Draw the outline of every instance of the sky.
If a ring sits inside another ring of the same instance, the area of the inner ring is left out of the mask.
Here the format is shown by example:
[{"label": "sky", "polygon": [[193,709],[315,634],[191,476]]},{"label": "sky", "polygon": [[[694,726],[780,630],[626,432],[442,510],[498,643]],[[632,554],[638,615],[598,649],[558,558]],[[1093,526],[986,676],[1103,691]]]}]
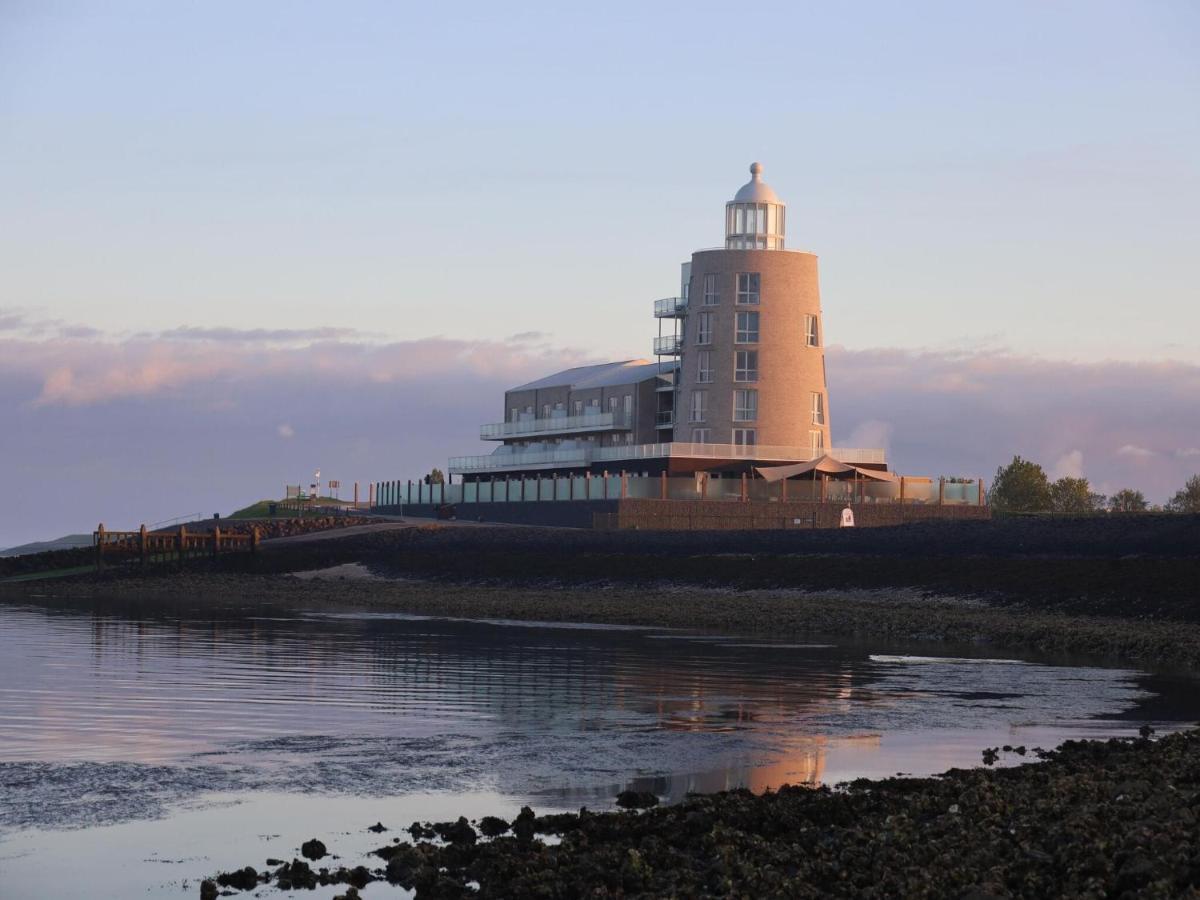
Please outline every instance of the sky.
[{"label": "sky", "polygon": [[0,544],[233,508],[321,471],[346,483],[416,475],[458,453],[484,452],[477,425],[500,417],[502,388],[574,363],[648,355],[654,298],[678,293],[678,263],[721,240],[723,209],[756,158],[789,208],[788,243],[819,254],[835,444],[886,444],[897,467],[914,474],[990,474],[1017,451],[1062,474],[1081,474],[1110,489],[1132,485],[1160,503],[1200,467],[1200,253],[1200,8],[1193,3],[799,4],[437,4],[0,0],[0,457],[10,484]]}]

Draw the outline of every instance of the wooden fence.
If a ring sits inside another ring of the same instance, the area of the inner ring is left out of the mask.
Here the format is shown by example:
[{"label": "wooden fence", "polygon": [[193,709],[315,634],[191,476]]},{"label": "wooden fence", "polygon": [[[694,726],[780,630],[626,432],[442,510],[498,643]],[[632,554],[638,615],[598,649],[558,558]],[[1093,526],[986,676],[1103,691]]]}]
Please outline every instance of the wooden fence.
[{"label": "wooden fence", "polygon": [[257,553],[260,542],[260,534],[257,525],[249,533],[223,532],[218,526],[209,531],[189,532],[183,524],[173,531],[148,531],[144,525],[137,531],[110,531],[101,523],[93,534],[97,568],[103,568],[106,563],[136,561],[144,565],[153,562],[176,562],[182,564],[186,559],[215,558],[222,553],[237,552]]}]

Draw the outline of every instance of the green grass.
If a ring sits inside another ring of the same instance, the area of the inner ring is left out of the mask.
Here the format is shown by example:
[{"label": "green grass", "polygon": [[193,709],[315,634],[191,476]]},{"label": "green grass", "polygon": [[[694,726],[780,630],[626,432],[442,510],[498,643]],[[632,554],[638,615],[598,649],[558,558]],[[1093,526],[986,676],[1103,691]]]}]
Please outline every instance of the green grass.
[{"label": "green grass", "polygon": [[4,578],[0,578],[0,583],[10,583],[41,580],[68,576],[88,572],[93,572],[97,569],[93,563],[88,565],[35,572]]},{"label": "green grass", "polygon": [[[260,500],[227,516],[228,519],[247,519],[266,518],[270,517],[269,504],[276,503],[281,505],[286,501],[266,500]],[[319,497],[316,502],[319,505],[334,504],[344,502],[331,497]],[[277,515],[284,515],[282,508],[277,511]],[[299,515],[307,515],[310,513],[306,510]],[[287,513],[293,517],[296,513]]]}]

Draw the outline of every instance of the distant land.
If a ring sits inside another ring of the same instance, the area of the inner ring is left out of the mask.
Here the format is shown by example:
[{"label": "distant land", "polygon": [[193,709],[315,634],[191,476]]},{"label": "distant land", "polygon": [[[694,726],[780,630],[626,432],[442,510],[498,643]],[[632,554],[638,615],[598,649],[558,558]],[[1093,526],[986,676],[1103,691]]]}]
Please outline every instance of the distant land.
[{"label": "distant land", "polygon": [[93,541],[92,533],[86,534],[71,534],[53,540],[33,542],[4,549],[0,549],[0,558],[11,557],[44,552],[90,546]]}]

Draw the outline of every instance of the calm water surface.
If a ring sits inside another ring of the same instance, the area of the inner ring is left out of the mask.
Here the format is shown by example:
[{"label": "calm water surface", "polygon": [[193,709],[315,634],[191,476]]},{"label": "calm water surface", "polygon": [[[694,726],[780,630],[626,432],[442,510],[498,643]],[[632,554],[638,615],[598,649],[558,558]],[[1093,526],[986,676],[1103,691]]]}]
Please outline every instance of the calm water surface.
[{"label": "calm water surface", "polygon": [[[988,659],[975,650],[815,641],[799,643],[643,629],[445,620],[354,610],[301,613],[221,606],[62,607],[0,606],[0,897],[46,897],[45,873],[55,873],[54,897],[196,896],[198,878],[222,868],[295,855],[302,840],[318,835],[350,865],[384,840],[364,829],[379,819],[396,830],[416,819],[513,813],[526,802],[538,809],[609,808],[617,791],[631,785],[676,800],[689,791],[843,781],[852,777],[932,773],[979,762],[981,747],[1005,744],[1051,747],[1070,737],[1132,734],[1144,720],[1164,727],[1198,718],[1191,681],[1058,660]],[[404,896],[398,889],[372,884],[365,897]]]}]

